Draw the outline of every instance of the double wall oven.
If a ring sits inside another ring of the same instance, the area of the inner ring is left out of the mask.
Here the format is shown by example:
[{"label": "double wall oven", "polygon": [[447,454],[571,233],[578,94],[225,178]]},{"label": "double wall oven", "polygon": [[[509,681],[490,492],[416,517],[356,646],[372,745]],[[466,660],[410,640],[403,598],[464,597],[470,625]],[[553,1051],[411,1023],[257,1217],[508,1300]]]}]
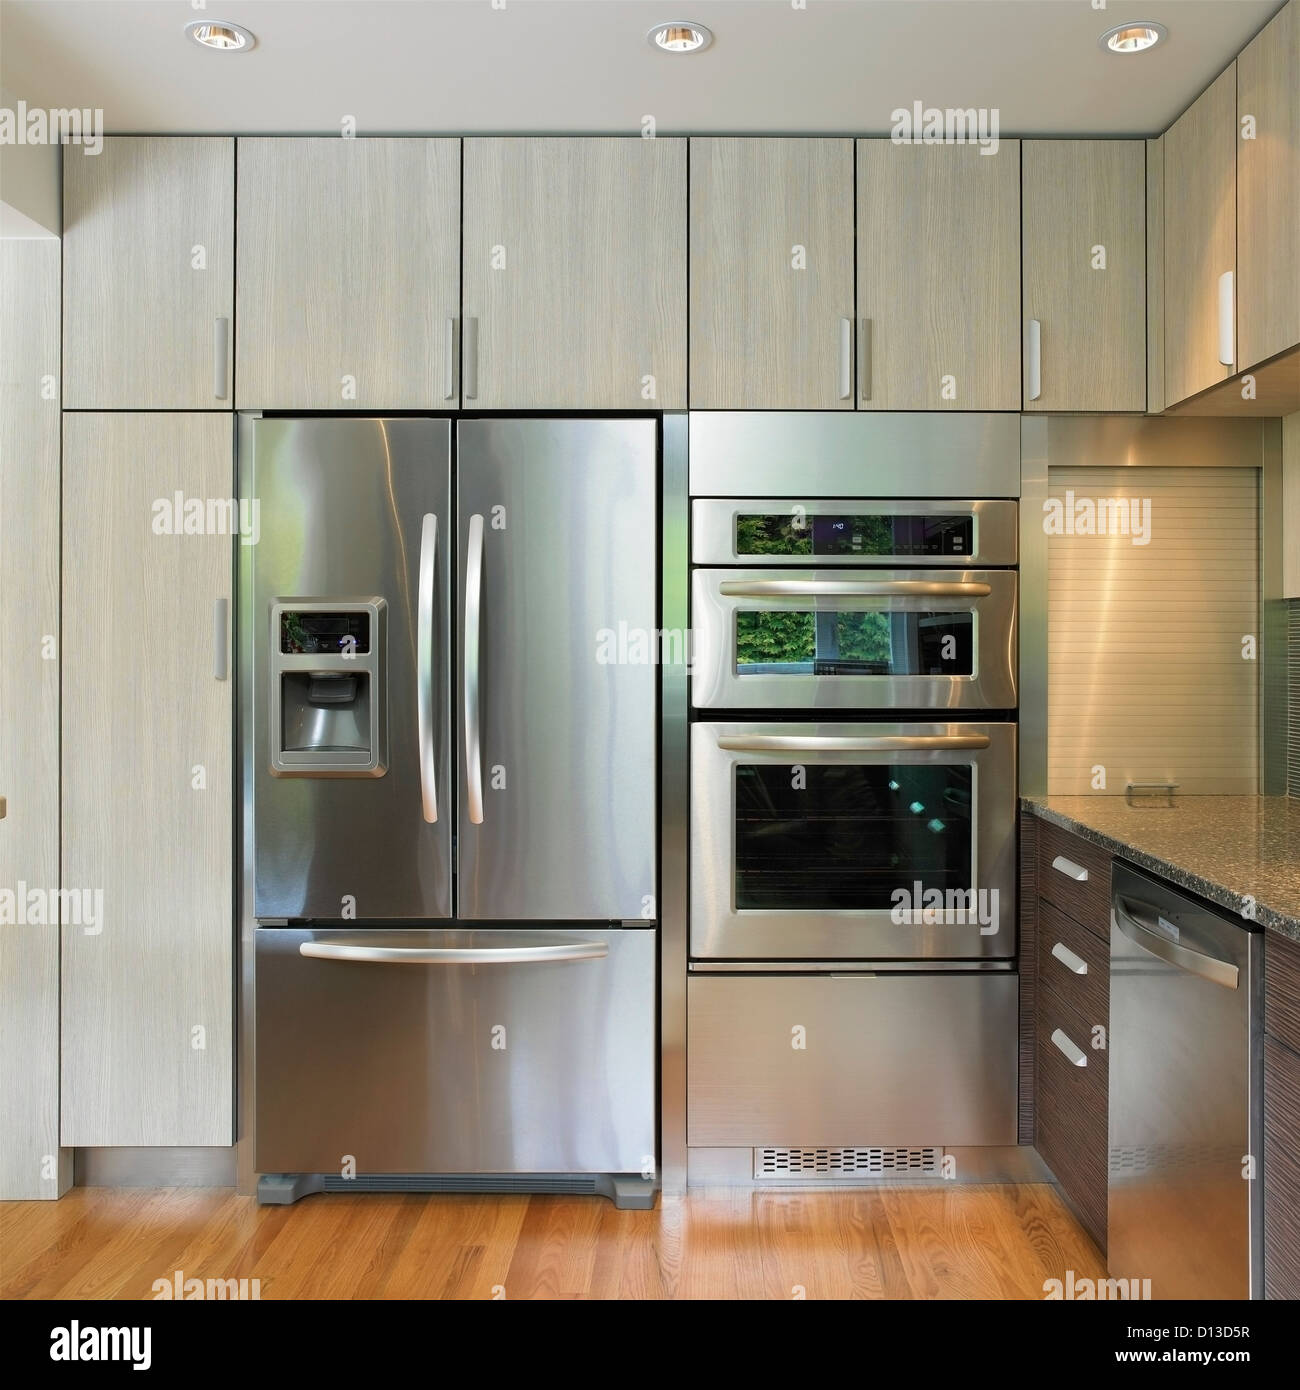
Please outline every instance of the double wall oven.
[{"label": "double wall oven", "polygon": [[[951,466],[927,466],[929,416],[913,426],[810,418],[802,446],[799,422],[783,416],[773,431],[788,455],[784,471],[769,450],[753,469],[715,424],[699,470],[692,434],[692,492],[691,528],[692,676],[688,1143],[694,1148],[750,1146],[759,1151],[1003,1145],[1016,1143],[1018,437],[1000,426],[944,421]],[[991,431],[1008,444],[993,496],[949,490],[967,436],[986,454]]]}]

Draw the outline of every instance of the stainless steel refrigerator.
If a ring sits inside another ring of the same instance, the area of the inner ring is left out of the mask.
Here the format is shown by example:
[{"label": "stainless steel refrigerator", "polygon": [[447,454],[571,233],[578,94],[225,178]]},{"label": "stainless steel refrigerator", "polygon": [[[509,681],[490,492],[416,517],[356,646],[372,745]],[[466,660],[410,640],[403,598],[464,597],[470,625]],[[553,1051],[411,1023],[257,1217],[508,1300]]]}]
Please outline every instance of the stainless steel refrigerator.
[{"label": "stainless steel refrigerator", "polygon": [[464,1175],[566,1182],[637,1200],[655,1166],[656,667],[650,657],[656,612],[656,424],[653,420],[250,418],[240,423],[240,496],[258,505],[260,539],[244,553],[240,614],[254,930],[254,1163],[263,1200],[285,1200],[322,1186],[467,1186]]}]

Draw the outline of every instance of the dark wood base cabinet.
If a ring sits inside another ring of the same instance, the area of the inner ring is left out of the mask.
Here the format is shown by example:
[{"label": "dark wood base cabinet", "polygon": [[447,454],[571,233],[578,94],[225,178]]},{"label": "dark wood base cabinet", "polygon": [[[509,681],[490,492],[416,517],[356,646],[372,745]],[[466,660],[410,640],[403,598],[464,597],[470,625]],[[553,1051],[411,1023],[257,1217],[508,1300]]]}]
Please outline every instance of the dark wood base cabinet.
[{"label": "dark wood base cabinet", "polygon": [[1035,1146],[1084,1226],[1104,1253],[1106,1244],[1108,1157],[1108,1060],[1110,855],[1096,846],[1052,824],[1040,821],[1022,842],[1022,854],[1033,854],[1035,873],[1023,900],[1032,906],[1034,929],[1032,946],[1022,937],[1021,971],[1034,977]]},{"label": "dark wood base cabinet", "polygon": [[1300,944],[1270,933],[1265,939],[1264,1148],[1263,1152],[1265,1296],[1271,1299],[1300,1299]]}]

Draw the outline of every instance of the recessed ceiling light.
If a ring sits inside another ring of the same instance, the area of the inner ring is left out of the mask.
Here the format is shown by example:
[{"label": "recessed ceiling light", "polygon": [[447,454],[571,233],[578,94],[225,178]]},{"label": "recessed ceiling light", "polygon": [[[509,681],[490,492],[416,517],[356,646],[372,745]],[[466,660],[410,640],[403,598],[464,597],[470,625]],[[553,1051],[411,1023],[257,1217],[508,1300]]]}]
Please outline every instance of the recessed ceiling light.
[{"label": "recessed ceiling light", "polygon": [[672,21],[655,26],[648,34],[648,41],[656,47],[667,52],[682,53],[699,51],[711,45],[713,36],[710,30],[693,21]]},{"label": "recessed ceiling light", "polygon": [[1099,39],[1099,45],[1113,52],[1124,54],[1136,53],[1152,48],[1167,36],[1167,29],[1162,25],[1149,21],[1137,21],[1116,26],[1108,30]]},{"label": "recessed ceiling light", "polygon": [[252,49],[256,42],[254,35],[243,27],[224,21],[204,21],[191,22],[185,26],[185,32],[199,45],[209,49],[228,52]]}]

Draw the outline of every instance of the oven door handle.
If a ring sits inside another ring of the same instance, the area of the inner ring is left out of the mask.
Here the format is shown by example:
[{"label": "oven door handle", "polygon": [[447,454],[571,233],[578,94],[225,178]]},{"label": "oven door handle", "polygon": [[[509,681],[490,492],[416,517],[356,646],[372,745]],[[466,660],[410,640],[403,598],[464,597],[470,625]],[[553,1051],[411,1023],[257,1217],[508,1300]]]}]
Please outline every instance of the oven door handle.
[{"label": "oven door handle", "polygon": [[872,580],[854,580],[834,579],[816,580],[791,578],[760,580],[724,580],[719,585],[719,594],[724,597],[741,597],[866,596],[975,598],[988,596],[992,591],[988,583],[969,581]]},{"label": "oven door handle", "polygon": [[990,736],[981,734],[941,735],[909,735],[848,737],[801,735],[721,735],[716,738],[720,751],[794,753],[958,750],[981,750],[990,747]]}]

